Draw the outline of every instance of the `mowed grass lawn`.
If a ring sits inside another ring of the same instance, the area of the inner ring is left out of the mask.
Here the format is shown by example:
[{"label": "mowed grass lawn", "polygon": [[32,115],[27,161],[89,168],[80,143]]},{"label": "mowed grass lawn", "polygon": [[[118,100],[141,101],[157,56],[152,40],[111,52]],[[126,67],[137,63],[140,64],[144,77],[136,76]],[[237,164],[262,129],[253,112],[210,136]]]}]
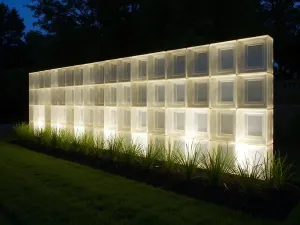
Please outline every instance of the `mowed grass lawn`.
[{"label": "mowed grass lawn", "polygon": [[73,163],[34,152],[2,141],[0,145],[0,225],[15,224],[43,225],[48,224],[54,225],[65,224],[82,224],[86,225],[93,224],[126,224],[130,225],[139,224],[158,224],[165,225],[170,224],[174,225],[179,224],[189,225],[196,224],[222,225],[245,224],[299,224],[300,218],[300,205],[296,207],[287,220],[283,222],[278,222],[252,217],[246,214],[205,202],[192,199],[165,191],[117,176],[106,173]]}]

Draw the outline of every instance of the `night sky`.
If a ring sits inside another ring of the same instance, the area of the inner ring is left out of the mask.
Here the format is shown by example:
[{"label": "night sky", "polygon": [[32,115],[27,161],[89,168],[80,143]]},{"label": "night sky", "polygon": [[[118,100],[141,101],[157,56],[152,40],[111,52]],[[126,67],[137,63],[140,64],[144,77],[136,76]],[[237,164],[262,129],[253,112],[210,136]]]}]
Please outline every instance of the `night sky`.
[{"label": "night sky", "polygon": [[26,31],[29,31],[30,29],[34,29],[33,25],[34,19],[32,15],[32,13],[29,9],[24,6],[32,1],[30,0],[0,0],[0,2],[2,2],[9,6],[10,10],[13,6],[19,12],[20,16],[24,19],[24,23],[26,27]]}]

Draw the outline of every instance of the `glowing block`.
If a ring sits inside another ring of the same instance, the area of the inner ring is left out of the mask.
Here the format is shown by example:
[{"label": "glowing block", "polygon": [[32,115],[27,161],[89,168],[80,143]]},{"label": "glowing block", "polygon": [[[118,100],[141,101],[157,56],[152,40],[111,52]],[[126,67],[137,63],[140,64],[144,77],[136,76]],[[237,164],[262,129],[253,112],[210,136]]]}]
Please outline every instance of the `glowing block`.
[{"label": "glowing block", "polygon": [[117,62],[116,60],[113,60],[105,62],[104,69],[105,83],[116,83],[117,81]]},{"label": "glowing block", "polygon": [[164,81],[150,81],[152,82],[148,82],[147,90],[148,92],[148,96],[147,103],[148,101],[148,106],[155,107],[165,107],[166,95],[166,85]]},{"label": "glowing block", "polygon": [[211,73],[209,73],[213,76],[218,75],[232,74],[236,74],[237,65],[236,64],[236,53],[237,47],[236,49],[237,42],[235,41],[230,41],[228,42],[218,43],[210,45],[210,65]]},{"label": "glowing block", "polygon": [[135,106],[147,106],[147,84],[145,83],[132,83],[132,105]]},{"label": "glowing block", "polygon": [[188,108],[186,112],[186,136],[190,138],[194,138],[209,139],[210,135],[210,122],[209,124],[210,118],[210,110],[208,109],[204,109]]},{"label": "glowing block", "polygon": [[236,151],[237,161],[236,163],[240,165],[242,168],[251,170],[254,166],[260,165],[262,166],[264,165],[264,161],[268,159],[268,157],[272,156],[273,149],[273,145],[266,146],[250,145],[241,143],[237,143],[236,146]]},{"label": "glowing block", "polygon": [[131,131],[131,108],[119,108],[118,111],[118,129],[121,131]]},{"label": "glowing block", "polygon": [[117,107],[105,107],[104,112],[104,119],[105,123],[104,126],[105,130],[117,130],[118,126],[118,111]]},{"label": "glowing block", "polygon": [[273,73],[273,39],[268,36],[262,36],[258,37],[244,39],[237,40],[238,50],[238,62],[239,66],[238,69],[238,73],[262,72]]},{"label": "glowing block", "polygon": [[103,85],[98,85],[94,87],[94,102],[95,106],[104,106],[104,94],[105,86]]},{"label": "glowing block", "polygon": [[92,66],[94,65],[90,64],[83,67],[83,84],[86,85],[91,85],[95,83],[95,79],[94,75],[91,70],[92,70]]},{"label": "glowing block", "polygon": [[165,54],[167,54],[167,77],[168,79],[177,78],[185,78],[186,76],[186,49],[181,49],[179,50],[169,51]]},{"label": "glowing block", "polygon": [[168,81],[167,84],[167,106],[170,107],[185,107],[186,105],[186,81],[185,79],[183,80],[176,80]]},{"label": "glowing block", "polygon": [[94,63],[92,67],[90,69],[91,76],[93,77],[95,85],[96,84],[104,84],[104,63]]},{"label": "glowing block", "polygon": [[[187,83],[187,95],[188,107],[209,107],[209,94],[210,84],[210,80],[207,76],[206,78],[194,79],[189,79]],[[212,93],[213,95],[216,93]]]},{"label": "glowing block", "polygon": [[233,75],[234,76],[223,76],[215,77],[211,78],[211,84],[210,89],[211,93],[210,96],[211,108],[236,108],[237,102],[237,96],[236,92],[237,86],[237,76]]},{"label": "glowing block", "polygon": [[117,78],[118,82],[127,82],[131,81],[131,59],[129,58],[124,58],[119,60],[118,59],[117,66]]},{"label": "glowing block", "polygon": [[178,109],[170,108],[172,109],[167,109],[166,116],[167,134],[170,135],[179,135],[183,136],[185,135],[186,127],[186,110],[184,109]]},{"label": "glowing block", "polygon": [[99,127],[103,128],[104,126],[104,107],[95,107],[94,110],[94,127]]},{"label": "glowing block", "polygon": [[131,83],[123,83],[118,86],[118,106],[131,106]]},{"label": "glowing block", "polygon": [[218,140],[235,141],[236,137],[236,110],[229,110],[223,109],[217,110],[215,109],[210,111],[211,115],[210,119],[211,125],[210,130],[211,128],[211,139],[214,140]]},{"label": "glowing block", "polygon": [[84,107],[84,126],[93,126],[94,120],[94,108],[92,107]]},{"label": "glowing block", "polygon": [[238,97],[239,95],[238,103],[239,108],[273,108],[273,74],[255,73],[253,74],[242,75],[238,76]]},{"label": "glowing block", "polygon": [[132,142],[137,144],[141,145],[141,147],[145,150],[147,149],[148,145],[148,134],[146,133],[132,133]]},{"label": "glowing block", "polygon": [[84,105],[86,106],[90,106],[95,105],[94,98],[94,90],[93,86],[87,86],[89,87],[85,87],[83,91],[84,95]]},{"label": "glowing block", "polygon": [[74,133],[77,138],[82,136],[83,134],[84,136],[85,131],[85,127],[83,126],[74,126]]},{"label": "glowing block", "polygon": [[166,133],[166,116],[165,109],[155,108],[149,108],[148,111],[148,131],[149,133],[164,134]]},{"label": "glowing block", "polygon": [[141,55],[143,56],[132,57],[131,64],[131,80],[134,81],[138,81],[147,80],[148,72],[149,68],[148,61],[148,55]]},{"label": "glowing block", "polygon": [[105,106],[116,106],[117,104],[117,95],[118,85],[114,84],[110,84],[112,85],[106,85],[104,94],[105,98]]},{"label": "glowing block", "polygon": [[188,77],[193,77],[208,76],[210,67],[209,66],[209,45],[205,45],[205,46],[192,47],[187,49],[187,62],[188,60],[187,67],[187,73]]},{"label": "glowing block", "polygon": [[83,70],[82,66],[78,66],[74,68],[74,81],[75,85],[83,85]]},{"label": "glowing block", "polygon": [[74,86],[74,82],[75,80],[74,75],[75,77],[74,73],[74,69],[73,68],[69,68],[65,70],[64,69],[65,77],[65,86]]},{"label": "glowing block", "polygon": [[237,142],[241,142],[259,145],[263,144],[264,145],[269,145],[273,143],[273,110],[261,109],[238,109],[237,112]]},{"label": "glowing block", "polygon": [[143,107],[133,107],[131,111],[131,131],[137,133],[139,132],[146,133],[148,132],[148,121],[147,112],[147,108]]},{"label": "glowing block", "polygon": [[84,124],[84,107],[76,107],[75,105],[74,110],[74,125],[77,126],[83,126]]},{"label": "glowing block", "polygon": [[162,52],[158,53],[150,54],[148,58],[148,64],[149,68],[148,73],[148,80],[163,79],[167,78],[166,77],[166,63],[165,52]]}]

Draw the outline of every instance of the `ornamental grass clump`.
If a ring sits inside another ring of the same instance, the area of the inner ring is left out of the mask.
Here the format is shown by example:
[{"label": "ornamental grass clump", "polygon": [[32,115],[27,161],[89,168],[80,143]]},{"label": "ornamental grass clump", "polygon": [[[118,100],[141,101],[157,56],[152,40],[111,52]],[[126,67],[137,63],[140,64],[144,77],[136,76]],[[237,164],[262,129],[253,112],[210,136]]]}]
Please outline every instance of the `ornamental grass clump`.
[{"label": "ornamental grass clump", "polygon": [[224,175],[230,173],[234,173],[234,168],[235,158],[228,150],[228,146],[224,151],[221,145],[219,145],[216,149],[212,149],[212,151],[208,151],[202,154],[201,159],[201,166],[204,170],[203,171],[205,177],[210,185],[215,186],[219,186],[221,185],[223,181]]}]

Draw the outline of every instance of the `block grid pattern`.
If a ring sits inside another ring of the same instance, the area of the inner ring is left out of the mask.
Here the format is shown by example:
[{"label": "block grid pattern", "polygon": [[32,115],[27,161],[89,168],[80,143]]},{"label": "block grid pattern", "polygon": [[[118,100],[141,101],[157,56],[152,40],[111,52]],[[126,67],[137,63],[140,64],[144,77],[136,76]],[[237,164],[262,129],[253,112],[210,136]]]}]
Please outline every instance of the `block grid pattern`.
[{"label": "block grid pattern", "polygon": [[140,141],[145,147],[151,141],[179,143],[186,147],[193,142],[198,142],[202,144],[203,150],[215,148],[219,145],[225,146],[236,155],[239,160],[246,158],[253,158],[257,152],[264,156],[273,150],[273,39],[267,35],[245,39],[150,54],[49,70],[29,73],[29,121],[36,128],[43,129],[46,125],[58,129],[70,129],[79,135],[87,131],[91,131],[96,135],[103,135],[107,138],[112,135],[123,135],[127,140]]}]

